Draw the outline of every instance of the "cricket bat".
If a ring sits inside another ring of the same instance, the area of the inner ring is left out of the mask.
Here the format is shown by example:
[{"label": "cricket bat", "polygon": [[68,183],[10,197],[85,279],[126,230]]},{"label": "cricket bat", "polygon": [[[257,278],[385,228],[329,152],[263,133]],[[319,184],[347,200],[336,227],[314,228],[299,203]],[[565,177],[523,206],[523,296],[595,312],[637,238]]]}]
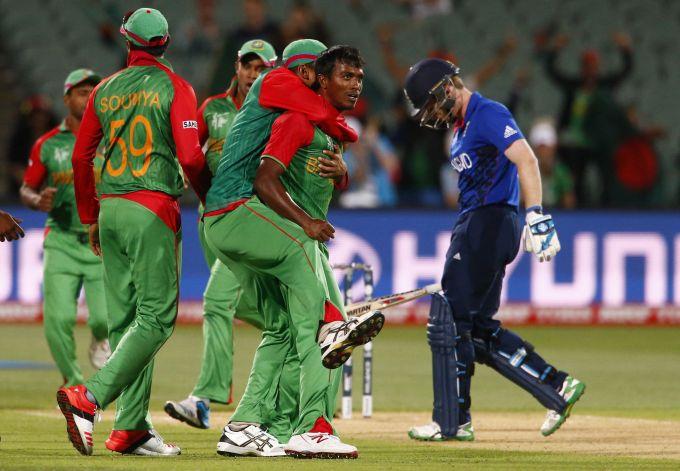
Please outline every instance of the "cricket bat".
[{"label": "cricket bat", "polygon": [[441,290],[441,284],[432,284],[424,287],[413,290],[400,293],[383,296],[371,300],[358,303],[354,303],[346,306],[345,310],[348,317],[359,316],[374,310],[380,310],[396,306],[419,298],[431,294],[435,293]]}]

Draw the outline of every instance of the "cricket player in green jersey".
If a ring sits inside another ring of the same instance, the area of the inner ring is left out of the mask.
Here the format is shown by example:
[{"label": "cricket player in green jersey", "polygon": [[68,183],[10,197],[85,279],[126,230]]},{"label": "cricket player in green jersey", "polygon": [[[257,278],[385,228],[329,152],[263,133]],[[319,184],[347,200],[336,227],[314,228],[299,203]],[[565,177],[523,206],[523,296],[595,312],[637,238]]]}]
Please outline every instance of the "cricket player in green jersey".
[{"label": "cricket player in green jersey", "polygon": [[[209,185],[210,173],[198,140],[195,94],[191,86],[174,72],[163,56],[169,42],[168,23],[159,11],[144,7],[126,15],[120,28],[129,49],[127,67],[104,80],[96,87],[88,102],[73,153],[74,178],[78,211],[82,222],[89,225],[90,243],[94,253],[102,255],[108,316],[109,338],[113,352],[105,366],[82,384],[58,390],[56,399],[66,419],[69,438],[79,453],[92,454],[94,418],[98,410],[116,401],[116,411],[113,430],[106,442],[106,448],[119,453],[145,455],[179,455],[179,447],[165,443],[152,426],[148,410],[155,355],[172,333],[177,315],[181,261],[180,209],[177,200],[184,188],[181,169],[203,202]],[[95,149],[101,139],[105,146],[105,163],[97,196],[92,165]]]},{"label": "cricket player in green jersey", "polygon": [[[258,295],[258,306],[265,317],[263,340],[257,351],[246,391],[218,444],[218,453],[232,455],[276,456],[286,453],[298,456],[328,458],[349,458],[358,456],[356,448],[343,443],[334,434],[330,422],[335,404],[328,399],[334,396],[332,374],[323,368],[320,345],[330,338],[329,350],[351,354],[353,348],[370,340],[380,331],[385,318],[379,313],[368,313],[362,318],[344,321],[340,296],[321,244],[333,237],[334,228],[324,219],[334,186],[333,180],[324,175],[324,157],[332,155],[342,142],[356,140],[356,135],[351,129],[340,139],[320,129],[319,135],[304,114],[293,114],[304,119],[289,121],[289,114],[278,114],[268,121],[273,127],[265,135],[269,143],[263,153],[230,154],[226,149],[208,197],[205,227],[207,242],[233,271],[245,290],[251,290]],[[276,438],[265,430],[271,424],[270,407],[266,400],[268,389],[277,377],[283,382],[286,362],[292,352],[299,363],[299,397],[292,437],[284,450]],[[341,63],[343,80],[334,81],[332,87],[322,88],[322,95],[336,110],[352,108],[359,97],[363,75],[361,58],[355,49],[344,46],[319,54],[332,64],[322,68],[327,72],[337,62]],[[256,81],[231,132],[236,133],[241,118],[244,123],[261,121],[262,109],[253,108],[251,116],[245,117],[246,102],[259,99],[252,93],[258,85]],[[292,54],[289,62],[284,51],[284,63],[305,81],[310,60],[294,64],[307,54]],[[296,177],[290,177],[285,187],[280,177],[291,159],[297,153],[293,173],[304,172]],[[259,159],[270,154],[281,157],[282,167],[272,159]],[[221,210],[211,210],[211,205],[220,200]],[[341,84],[343,92],[329,93]],[[297,129],[301,130],[303,138],[295,138]],[[315,180],[306,179],[305,174],[314,174]],[[233,173],[238,168],[244,173]]]},{"label": "cricket player in green jersey", "polygon": [[[258,328],[263,329],[263,322],[252,297],[242,296],[243,291],[232,273],[206,246],[203,234],[203,222],[202,217],[198,225],[199,240],[210,271],[210,277],[204,293],[203,330],[204,347],[199,378],[191,394],[183,401],[167,401],[164,410],[172,417],[198,428],[209,429],[209,414],[211,401],[228,404],[232,402],[233,340],[233,319],[238,318]],[[275,66],[277,57],[273,46],[262,40],[256,39],[244,43],[239,50],[235,66],[236,73],[226,92],[207,98],[198,110],[198,129],[199,139],[204,148],[207,161],[212,173],[216,171],[223,147],[233,120],[252,85],[262,72]]]},{"label": "cricket player in green jersey", "polygon": [[[84,378],[77,360],[74,333],[79,292],[84,288],[89,315],[88,325],[92,333],[92,340],[89,351],[90,361],[95,368],[100,369],[110,355],[108,339],[106,307],[101,259],[93,254],[89,248],[87,228],[79,220],[75,197],[71,156],[85,108],[90,95],[101,78],[90,69],[76,69],[69,74],[64,85],[64,101],[69,113],[60,124],[39,138],[33,146],[20,192],[22,202],[29,208],[48,213],[45,232],[43,278],[43,310],[45,334],[51,353],[63,378],[64,387],[81,384]],[[100,173],[103,159],[97,158],[95,164],[95,171]]]}]

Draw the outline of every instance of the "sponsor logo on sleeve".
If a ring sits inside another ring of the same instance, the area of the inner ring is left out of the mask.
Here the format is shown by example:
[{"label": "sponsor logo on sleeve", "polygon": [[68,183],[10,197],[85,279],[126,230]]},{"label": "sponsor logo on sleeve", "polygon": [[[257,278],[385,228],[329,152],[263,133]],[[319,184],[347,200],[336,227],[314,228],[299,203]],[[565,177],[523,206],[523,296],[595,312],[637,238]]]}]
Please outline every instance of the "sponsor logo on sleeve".
[{"label": "sponsor logo on sleeve", "polygon": [[197,121],[195,120],[184,120],[182,124],[183,129],[189,129],[191,128],[196,129],[198,128]]},{"label": "sponsor logo on sleeve", "polygon": [[506,139],[516,134],[519,132],[508,125],[506,125],[504,132],[504,138]]}]

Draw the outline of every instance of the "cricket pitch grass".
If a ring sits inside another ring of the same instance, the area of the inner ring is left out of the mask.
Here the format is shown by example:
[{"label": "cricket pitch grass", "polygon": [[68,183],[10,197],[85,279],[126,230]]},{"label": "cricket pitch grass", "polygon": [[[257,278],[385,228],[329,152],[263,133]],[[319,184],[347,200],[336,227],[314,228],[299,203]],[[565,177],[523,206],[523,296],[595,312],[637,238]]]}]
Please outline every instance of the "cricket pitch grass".
[{"label": "cricket pitch grass", "polygon": [[[79,456],[67,440],[64,421],[53,398],[61,380],[56,369],[49,369],[51,361],[40,325],[0,325],[0,469],[183,469],[190,470],[221,469],[238,466],[242,469],[432,469],[437,466],[471,469],[680,469],[680,328],[623,327],[537,327],[516,329],[547,359],[587,383],[588,389],[563,427],[551,437],[543,438],[539,431],[545,412],[532,397],[481,365],[473,378],[473,421],[477,440],[470,443],[449,442],[429,443],[411,441],[405,434],[410,426],[429,422],[432,397],[429,354],[423,327],[386,327],[374,344],[374,417],[367,419],[360,418],[361,351],[355,352],[355,419],[334,421],[342,439],[359,447],[359,460],[336,461],[240,458],[226,458],[215,454],[215,445],[234,405],[211,407],[211,430],[197,430],[168,418],[161,409],[166,399],[180,400],[189,393],[197,376],[202,348],[201,327],[180,325],[157,357],[151,404],[154,425],[166,440],[182,446],[182,455],[173,459],[121,456],[105,449],[104,442],[112,426],[113,408],[104,411],[103,420],[95,425],[95,451],[92,457]],[[253,328],[238,325],[235,330],[234,397],[241,395],[260,334]],[[92,372],[86,361],[90,335],[82,325],[76,329],[79,354],[86,376]]]}]

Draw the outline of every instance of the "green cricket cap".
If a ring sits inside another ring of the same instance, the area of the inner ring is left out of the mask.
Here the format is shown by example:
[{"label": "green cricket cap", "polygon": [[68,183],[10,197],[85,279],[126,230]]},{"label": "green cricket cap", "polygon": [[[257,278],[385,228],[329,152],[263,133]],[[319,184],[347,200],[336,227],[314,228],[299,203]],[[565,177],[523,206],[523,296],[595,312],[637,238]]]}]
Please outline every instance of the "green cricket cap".
[{"label": "green cricket cap", "polygon": [[282,58],[284,67],[291,68],[307,63],[316,61],[321,52],[325,51],[327,48],[322,42],[312,39],[302,39],[291,42],[284,50]]},{"label": "green cricket cap", "polygon": [[166,19],[160,11],[152,8],[143,7],[125,15],[119,32],[129,41],[137,46],[146,47],[162,46],[168,41],[169,37],[168,24]]},{"label": "green cricket cap", "polygon": [[277,57],[274,47],[269,43],[263,40],[256,39],[245,42],[238,51],[238,58],[240,59],[249,54],[256,54],[264,63],[266,67],[274,67],[276,63]]},{"label": "green cricket cap", "polygon": [[94,85],[98,84],[101,80],[101,76],[100,76],[93,71],[89,69],[81,68],[82,69],[77,69],[69,73],[64,83],[64,96],[73,88],[83,83],[91,83]]}]

